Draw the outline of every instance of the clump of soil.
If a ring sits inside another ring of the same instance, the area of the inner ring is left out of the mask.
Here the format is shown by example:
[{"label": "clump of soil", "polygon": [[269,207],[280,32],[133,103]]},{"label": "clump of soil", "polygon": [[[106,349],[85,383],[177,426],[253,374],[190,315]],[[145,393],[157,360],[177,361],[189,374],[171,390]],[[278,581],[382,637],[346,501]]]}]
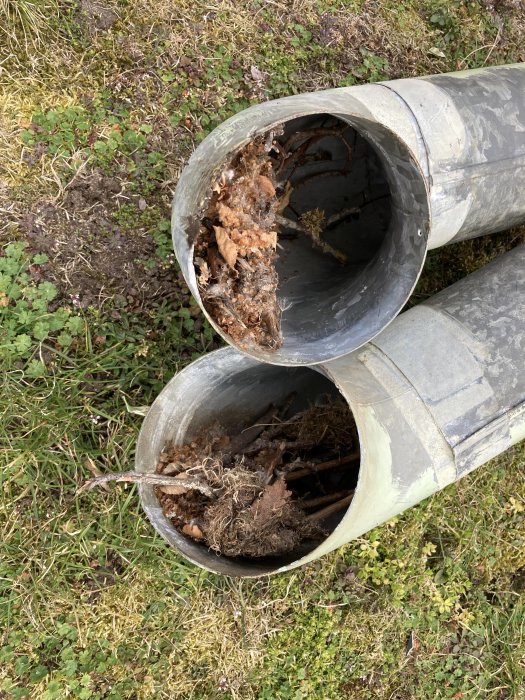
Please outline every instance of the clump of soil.
[{"label": "clump of soil", "polygon": [[329,517],[349,505],[357,475],[359,455],[354,421],[346,403],[325,398],[320,403],[290,417],[286,415],[293,396],[281,407],[271,406],[255,423],[236,435],[230,435],[216,423],[190,443],[182,445],[168,445],[160,457],[157,467],[157,475],[174,477],[175,483],[155,486],[156,493],[165,514],[183,534],[203,543],[222,555],[253,557],[279,555],[295,550],[301,543],[310,541],[314,545],[329,533]]},{"label": "clump of soil", "polygon": [[247,144],[222,173],[213,188],[213,194],[195,247],[195,261],[199,271],[198,282],[206,309],[233,341],[245,346],[263,346],[276,349],[281,345],[280,314],[276,293],[278,281],[275,265],[277,238],[276,216],[282,211],[283,204],[276,195],[276,182],[269,152],[272,142],[260,137]]}]

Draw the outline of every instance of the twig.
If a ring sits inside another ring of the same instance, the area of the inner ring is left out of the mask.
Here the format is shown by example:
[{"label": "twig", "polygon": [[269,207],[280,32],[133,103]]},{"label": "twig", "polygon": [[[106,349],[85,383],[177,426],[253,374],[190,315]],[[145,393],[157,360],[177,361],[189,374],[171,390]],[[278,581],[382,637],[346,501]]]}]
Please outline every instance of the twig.
[{"label": "twig", "polygon": [[283,449],[279,447],[274,450],[273,456],[270,455],[267,463],[265,467],[265,483],[268,484],[273,480],[274,472],[282,457],[283,453]]},{"label": "twig", "polygon": [[293,402],[297,397],[297,392],[291,392],[286,398],[279,408],[278,417],[280,419],[284,419]]},{"label": "twig", "polygon": [[309,440],[290,440],[288,441],[284,441],[280,443],[281,447],[286,451],[291,451],[300,450],[311,449],[317,446],[321,442]]},{"label": "twig", "polygon": [[325,519],[331,515],[348,506],[351,502],[355,493],[353,491],[349,495],[342,499],[320,510],[310,514],[305,518],[311,522],[319,522]]},{"label": "twig", "polygon": [[[275,444],[274,439],[284,432],[285,428],[301,419],[304,412],[301,411],[288,419],[283,420],[290,407],[297,396],[296,392],[292,392],[284,401],[272,416],[269,410],[267,415],[263,415],[258,421],[257,427],[261,427],[261,429],[256,437],[247,445],[242,448],[243,456],[251,456],[264,449],[273,448],[278,448],[284,450],[295,446],[302,449],[302,443],[281,441]],[[228,450],[231,454],[234,454],[230,446]],[[307,447],[312,445],[308,442]],[[275,420],[279,422],[272,422]]]},{"label": "twig", "polygon": [[282,336],[280,328],[280,324],[278,320],[278,317],[273,310],[267,310],[261,314],[261,322],[264,323],[272,339],[273,343],[278,342],[280,344],[282,340]]},{"label": "twig", "polygon": [[502,30],[503,28],[503,24],[500,19],[500,23],[499,23],[497,35],[494,42],[490,48],[490,49],[486,56],[482,65],[485,66],[494,50],[500,39]]},{"label": "twig", "polygon": [[214,246],[210,246],[207,253],[208,261],[210,268],[212,278],[217,279],[219,278],[220,265],[218,259],[218,249]]},{"label": "twig", "polygon": [[[88,470],[92,473],[94,477],[99,477],[101,474],[100,470],[97,467],[94,462],[90,457],[86,457],[84,464]],[[109,493],[110,490],[107,484],[101,484],[102,488]]]},{"label": "twig", "polygon": [[[282,174],[285,170],[291,167],[292,169],[288,176],[289,180],[299,165],[302,158],[311,147],[326,137],[332,136],[340,140],[344,145],[348,153],[348,160],[352,161],[352,147],[346,140],[343,134],[349,127],[346,123],[341,125],[330,127],[314,127],[310,129],[301,130],[291,135],[282,146],[274,144],[274,149],[280,153],[281,161],[277,170],[278,175]],[[294,151],[292,149],[298,141],[298,146]]]},{"label": "twig", "polygon": [[320,235],[315,233],[299,223],[289,219],[281,215],[276,215],[275,218],[276,223],[290,229],[306,234],[311,239],[314,244],[324,252],[330,254],[343,264],[348,263],[348,258],[346,254],[332,246],[321,238]]},{"label": "twig", "polygon": [[247,331],[249,331],[248,327],[247,327],[228,301],[223,298],[215,298],[214,303],[218,306],[221,311],[227,315],[230,315],[241,327]]},{"label": "twig", "polygon": [[331,460],[326,462],[312,465],[304,468],[289,472],[283,476],[286,482],[293,481],[320,472],[341,466],[358,460],[360,455],[358,451],[354,452],[341,458]]},{"label": "twig", "polygon": [[278,224],[290,229],[303,233],[308,233],[305,228],[300,225],[299,223],[285,217],[281,215],[276,215],[275,220]]},{"label": "twig", "polygon": [[300,187],[318,179],[329,177],[347,177],[350,175],[350,171],[346,168],[342,169],[338,169],[328,170],[317,173],[306,175],[298,179],[295,179],[293,185],[294,190],[296,190]]},{"label": "twig", "polygon": [[329,228],[333,226],[346,218],[352,214],[361,212],[361,207],[355,207],[351,207],[343,210],[329,217],[326,222],[326,228]]},{"label": "twig", "polygon": [[315,127],[298,131],[293,134],[287,139],[283,145],[284,151],[289,152],[291,147],[296,143],[306,139],[310,142],[314,139],[318,140],[322,138],[330,136],[341,137],[345,130],[349,128],[349,124],[342,124],[332,127]]},{"label": "twig", "polygon": [[248,448],[252,446],[252,444],[260,435],[270,422],[271,423],[279,412],[279,408],[272,405],[262,415],[257,418],[255,423],[250,427],[246,429],[232,439],[226,450],[229,454],[234,455],[243,452]]},{"label": "twig", "polygon": [[297,168],[300,164],[300,161],[310,146],[316,143],[321,137],[312,137],[299,146],[295,151],[287,152],[282,161],[277,172],[278,177],[282,175],[285,171],[291,167],[291,170],[288,175],[288,180],[291,178]]},{"label": "twig", "polygon": [[101,486],[111,481],[128,482],[160,486],[179,486],[187,489],[199,491],[211,499],[215,499],[220,491],[219,489],[214,489],[196,478],[192,477],[183,478],[166,476],[161,474],[145,473],[141,473],[133,471],[127,471],[123,472],[109,473],[91,479],[87,481],[78,489],[77,493],[80,494],[97,486]]},{"label": "twig", "polygon": [[285,428],[299,421],[303,418],[304,410],[295,414],[289,418],[281,422],[275,423],[268,427],[265,437],[270,441],[278,436],[283,433]]},{"label": "twig", "polygon": [[301,506],[305,509],[310,509],[322,505],[336,501],[350,494],[349,490],[344,490],[346,491],[342,491],[313,498],[309,499],[304,499],[299,502]]}]

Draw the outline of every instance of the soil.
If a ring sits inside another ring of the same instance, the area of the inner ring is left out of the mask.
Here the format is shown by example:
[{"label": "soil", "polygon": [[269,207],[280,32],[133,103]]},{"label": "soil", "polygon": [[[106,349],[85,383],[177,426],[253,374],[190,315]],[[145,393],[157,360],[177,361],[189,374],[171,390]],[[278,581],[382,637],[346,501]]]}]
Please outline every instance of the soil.
[{"label": "soil", "polygon": [[108,30],[114,25],[118,18],[117,14],[112,8],[105,4],[100,2],[94,2],[91,0],[80,0],[79,7],[78,18],[80,25],[88,35],[92,35],[99,31],[104,31]]},{"label": "soil", "polygon": [[114,216],[122,202],[135,204],[140,213],[140,196],[126,191],[126,182],[117,177],[107,175],[98,169],[93,169],[72,181],[66,190],[61,205],[48,201],[37,204],[29,211],[18,216],[16,221],[33,251],[46,253],[51,260],[41,269],[45,278],[56,284],[62,296],[80,308],[101,307],[109,297],[117,302],[117,307],[132,311],[140,311],[160,298],[189,296],[182,278],[168,265],[146,266],[144,261],[154,259],[155,242],[149,234],[138,227],[134,230],[118,225]]},{"label": "soil", "polygon": [[[201,542],[220,554],[231,557],[257,557],[281,555],[296,549],[299,544],[309,542],[314,546],[334,528],[333,514],[344,510],[350,503],[357,477],[359,458],[358,443],[354,421],[346,403],[323,397],[320,403],[288,417],[288,407],[295,397],[291,397],[280,407],[271,406],[252,424],[236,435],[228,434],[224,428],[216,424],[201,432],[192,442],[181,445],[167,445],[158,461],[157,474],[177,477],[177,485],[156,486],[155,490],[164,513],[185,536]],[[213,489],[213,497],[205,496],[201,491],[185,488],[180,481],[191,478],[205,484]]]}]

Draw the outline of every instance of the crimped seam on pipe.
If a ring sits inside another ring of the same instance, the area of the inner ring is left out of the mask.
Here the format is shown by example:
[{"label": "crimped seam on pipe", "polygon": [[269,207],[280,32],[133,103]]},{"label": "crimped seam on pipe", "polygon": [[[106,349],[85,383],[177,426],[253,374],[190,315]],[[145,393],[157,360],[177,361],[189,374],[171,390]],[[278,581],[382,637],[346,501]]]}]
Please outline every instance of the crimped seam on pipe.
[{"label": "crimped seam on pipe", "polygon": [[[422,168],[425,176],[428,180],[429,187],[433,185],[433,180],[430,167],[430,155],[429,148],[416,116],[410,105],[396,90],[386,83],[377,83],[377,85],[386,89],[395,95],[396,98],[403,104],[410,114],[415,128],[417,132],[418,141],[422,144],[425,155],[425,169]],[[442,90],[441,91],[446,97],[446,93]]]},{"label": "crimped seam on pipe", "polygon": [[[429,419],[429,422],[435,427],[437,431],[443,439],[450,453],[451,460],[454,460],[454,449],[447,437],[436,420],[428,405],[412,382],[393,360],[378,346],[372,340],[366,346],[367,350],[373,349],[381,358],[382,361],[400,375],[410,388],[419,401]],[[384,400],[388,401],[397,397],[395,395]],[[408,393],[409,389],[408,390],[402,393]],[[404,394],[398,394],[399,397]]]},{"label": "crimped seam on pipe", "polygon": [[477,431],[468,436],[454,447],[458,478],[462,477],[501,453],[525,437],[525,400],[491,421]]}]

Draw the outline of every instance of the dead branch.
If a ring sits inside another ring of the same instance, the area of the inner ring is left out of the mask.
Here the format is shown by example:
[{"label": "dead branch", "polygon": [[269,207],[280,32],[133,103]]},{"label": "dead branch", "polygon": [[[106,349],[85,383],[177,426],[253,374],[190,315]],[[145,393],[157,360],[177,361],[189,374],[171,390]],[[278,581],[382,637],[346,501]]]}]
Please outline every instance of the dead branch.
[{"label": "dead branch", "polygon": [[339,223],[352,214],[361,212],[361,207],[356,206],[354,207],[347,208],[329,217],[326,222],[326,228],[329,228]]},{"label": "dead branch", "polygon": [[321,238],[321,234],[314,233],[313,231],[300,224],[281,215],[276,215],[275,222],[289,229],[300,232],[308,236],[316,246],[326,253],[331,255],[344,265],[348,262],[348,258],[345,253],[332,246]]},{"label": "dead branch", "polygon": [[310,509],[336,501],[341,499],[346,496],[350,493],[347,489],[343,491],[337,492],[320,496],[313,498],[307,499],[303,499],[299,502],[304,509]]},{"label": "dead branch", "polygon": [[305,517],[310,522],[320,522],[335,513],[351,504],[354,494],[353,490],[349,495],[342,499],[320,510],[310,514]]},{"label": "dead branch", "polygon": [[252,426],[246,429],[232,439],[227,449],[228,452],[233,455],[241,453],[251,446],[263,431],[275,418],[279,412],[279,408],[272,405],[260,416]]},{"label": "dead branch", "polygon": [[304,129],[294,133],[287,139],[283,145],[283,149],[288,153],[293,145],[306,139],[311,143],[314,138],[316,141],[329,136],[341,137],[345,130],[349,128],[348,124],[344,124],[332,127],[313,127],[309,129]]},{"label": "dead branch", "polygon": [[323,463],[316,464],[292,471],[284,475],[284,478],[287,482],[296,480],[317,473],[338,467],[350,463],[357,461],[359,458],[359,451],[354,452],[341,458],[331,460]]},{"label": "dead branch", "polygon": [[111,481],[124,482],[128,482],[158,486],[178,486],[190,490],[196,490],[202,493],[209,498],[216,499],[221,489],[214,489],[207,484],[196,478],[190,477],[183,478],[151,473],[141,473],[134,471],[126,471],[124,472],[108,473],[88,480],[78,489],[77,494],[90,490],[96,486],[101,486]]},{"label": "dead branch", "polygon": [[347,177],[350,175],[350,171],[346,168],[338,169],[328,170],[312,174],[308,174],[296,179],[294,179],[293,186],[295,190],[304,185],[309,184],[314,181],[320,179],[327,177]]}]

